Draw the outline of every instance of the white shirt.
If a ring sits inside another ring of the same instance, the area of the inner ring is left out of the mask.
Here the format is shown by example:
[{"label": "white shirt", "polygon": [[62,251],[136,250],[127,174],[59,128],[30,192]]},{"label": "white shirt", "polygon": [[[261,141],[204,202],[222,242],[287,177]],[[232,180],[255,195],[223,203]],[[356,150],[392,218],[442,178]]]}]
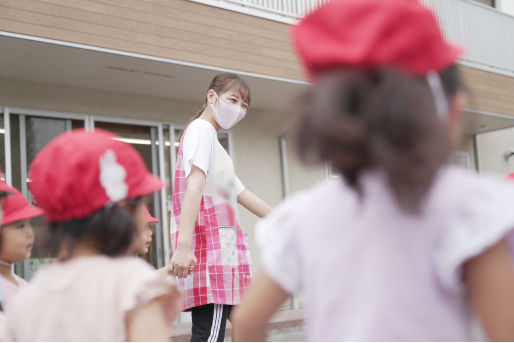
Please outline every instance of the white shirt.
[{"label": "white shirt", "polygon": [[245,188],[234,172],[233,163],[230,157],[217,138],[217,133],[215,129],[208,121],[201,119],[196,119],[188,126],[183,139],[183,151],[182,149],[185,175],[186,179],[191,171],[193,164],[201,169],[206,175],[206,182],[204,190],[204,195],[213,196],[217,193],[220,187],[230,189],[233,197],[239,195]]}]

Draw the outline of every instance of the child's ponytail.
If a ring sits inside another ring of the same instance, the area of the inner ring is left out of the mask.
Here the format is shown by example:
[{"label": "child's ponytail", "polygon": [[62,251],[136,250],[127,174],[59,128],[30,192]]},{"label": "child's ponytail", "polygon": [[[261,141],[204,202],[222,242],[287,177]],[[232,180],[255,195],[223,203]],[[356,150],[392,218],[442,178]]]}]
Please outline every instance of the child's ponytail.
[{"label": "child's ponytail", "polygon": [[[412,76],[392,69],[383,69],[373,73],[365,73],[351,69],[332,72],[320,78],[316,86],[310,88],[296,99],[295,106],[290,112],[295,118],[295,130],[294,139],[300,156],[304,161],[323,160],[331,162],[334,171],[341,173],[349,184],[359,189],[358,178],[362,171],[369,169],[375,169],[383,171],[399,203],[408,210],[416,210],[423,196],[429,188],[439,167],[447,161],[451,149],[447,124],[437,116],[432,94],[425,78]],[[449,102],[462,85],[456,67],[451,67],[440,75]]]}]

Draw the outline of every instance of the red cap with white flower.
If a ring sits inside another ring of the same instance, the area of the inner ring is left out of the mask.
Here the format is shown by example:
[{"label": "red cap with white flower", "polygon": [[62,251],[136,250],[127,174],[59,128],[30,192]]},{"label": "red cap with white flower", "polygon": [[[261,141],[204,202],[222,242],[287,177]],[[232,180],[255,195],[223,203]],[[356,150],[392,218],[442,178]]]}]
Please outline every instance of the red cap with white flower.
[{"label": "red cap with white flower", "polygon": [[164,181],[149,172],[141,156],[131,145],[117,140],[118,136],[107,131],[102,130],[88,131],[80,129],[62,134],[50,142],[35,158],[30,168],[29,176],[32,181],[29,186],[38,206],[44,210],[48,220],[52,222],[60,222],[89,217],[98,210],[112,203],[153,193],[166,185]]}]

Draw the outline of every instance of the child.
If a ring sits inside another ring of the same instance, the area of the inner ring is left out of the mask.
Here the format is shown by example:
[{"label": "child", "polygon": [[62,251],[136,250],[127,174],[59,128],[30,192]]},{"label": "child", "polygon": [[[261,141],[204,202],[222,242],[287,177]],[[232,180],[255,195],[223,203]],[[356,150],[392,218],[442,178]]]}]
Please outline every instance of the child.
[{"label": "child", "polygon": [[171,238],[174,253],[170,262],[170,274],[180,277],[179,283],[185,295],[183,309],[192,311],[192,334],[191,341],[224,341],[226,321],[233,305],[238,304],[251,279],[249,248],[245,234],[236,220],[234,207],[236,201],[261,218],[272,209],[256,196],[245,188],[235,174],[231,158],[218,141],[217,134],[221,128],[229,129],[245,117],[247,108],[250,103],[250,90],[246,82],[236,74],[222,73],[215,76],[207,90],[204,106],[199,113],[185,129],[179,145],[173,199],[174,220],[172,220]]},{"label": "child", "polygon": [[[153,229],[150,227],[161,221],[151,215],[146,206],[144,208],[145,212],[146,224],[142,231],[132,243],[131,247],[129,250],[131,255],[144,255],[148,253],[149,247],[152,241]],[[170,271],[169,264],[157,270],[158,274],[164,277],[169,277]],[[190,274],[194,270],[192,265],[190,268]]]},{"label": "child", "polygon": [[48,248],[57,254],[59,261],[40,269],[28,285],[11,302],[6,312],[6,335],[8,340],[25,341],[134,341],[167,340],[170,326],[178,313],[179,294],[174,285],[158,276],[146,262],[127,256],[128,249],[138,233],[146,224],[144,205],[147,196],[163,187],[164,181],[149,173],[141,157],[132,146],[114,139],[116,135],[100,130],[93,131],[76,130],[59,136],[50,142],[35,158],[30,169],[30,189],[37,203],[44,211],[49,224],[48,233]]},{"label": "child", "polygon": [[514,188],[497,179],[482,177],[445,165],[458,132],[460,115],[466,101],[456,64],[462,50],[444,41],[433,14],[416,0],[339,0],[329,2],[309,15],[293,28],[294,43],[314,84],[300,96],[291,112],[297,116],[296,133],[297,146],[305,159],[314,156],[329,161],[343,177],[327,179],[312,189],[288,199],[256,228],[264,268],[233,317],[234,339],[246,341],[265,340],[268,320],[289,295],[302,290],[305,297],[305,316],[307,339],[317,341],[470,341],[470,309],[480,318],[491,340],[514,340],[514,272],[507,238],[514,228]]},{"label": "child", "polygon": [[152,228],[149,226],[159,222],[159,220],[151,215],[146,206],[144,207],[146,224],[143,229],[143,230],[137,237],[133,242],[129,251],[134,255],[144,255],[148,253],[149,247],[152,241],[152,237],[153,233]]},{"label": "child", "polygon": [[5,311],[14,295],[23,287],[27,285],[26,281],[13,273],[12,264],[18,261],[24,260],[30,257],[34,241],[34,233],[31,225],[30,220],[43,214],[43,210],[39,208],[32,206],[19,191],[11,187],[10,191],[11,195],[6,200],[4,207],[4,214],[0,231],[0,290],[2,297],[1,305]]}]

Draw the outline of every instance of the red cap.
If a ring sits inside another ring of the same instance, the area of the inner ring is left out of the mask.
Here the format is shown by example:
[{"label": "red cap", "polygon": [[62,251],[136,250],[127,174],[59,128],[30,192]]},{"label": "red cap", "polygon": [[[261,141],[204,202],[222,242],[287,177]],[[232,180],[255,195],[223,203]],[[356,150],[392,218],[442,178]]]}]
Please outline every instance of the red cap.
[{"label": "red cap", "polygon": [[12,194],[6,198],[6,202],[4,208],[3,218],[1,226],[6,225],[18,221],[33,218],[38,216],[43,215],[44,211],[40,208],[31,205],[26,199],[23,194],[13,187],[9,187],[9,192]]},{"label": "red cap", "polygon": [[160,221],[160,220],[152,216],[146,206],[144,207],[146,216],[146,221],[148,224],[155,223],[161,222]]},{"label": "red cap", "polygon": [[505,179],[510,180],[514,180],[514,173],[512,173],[508,174],[505,178]]},{"label": "red cap", "polygon": [[371,70],[384,67],[394,67],[415,75],[425,75],[432,71],[441,71],[455,63],[463,53],[463,49],[448,43],[444,40],[433,13],[416,0],[332,0],[310,14],[293,28],[293,40],[310,77],[314,78],[326,70],[348,66],[364,70]]},{"label": "red cap", "polygon": [[107,205],[124,199],[128,199],[153,193],[166,185],[164,181],[149,172],[142,158],[136,150],[129,144],[113,139],[119,137],[105,130],[87,131],[80,129],[59,135],[49,143],[35,158],[30,168],[29,176],[32,181],[29,185],[38,206],[45,210],[46,216],[49,221],[56,222],[85,218]]}]

